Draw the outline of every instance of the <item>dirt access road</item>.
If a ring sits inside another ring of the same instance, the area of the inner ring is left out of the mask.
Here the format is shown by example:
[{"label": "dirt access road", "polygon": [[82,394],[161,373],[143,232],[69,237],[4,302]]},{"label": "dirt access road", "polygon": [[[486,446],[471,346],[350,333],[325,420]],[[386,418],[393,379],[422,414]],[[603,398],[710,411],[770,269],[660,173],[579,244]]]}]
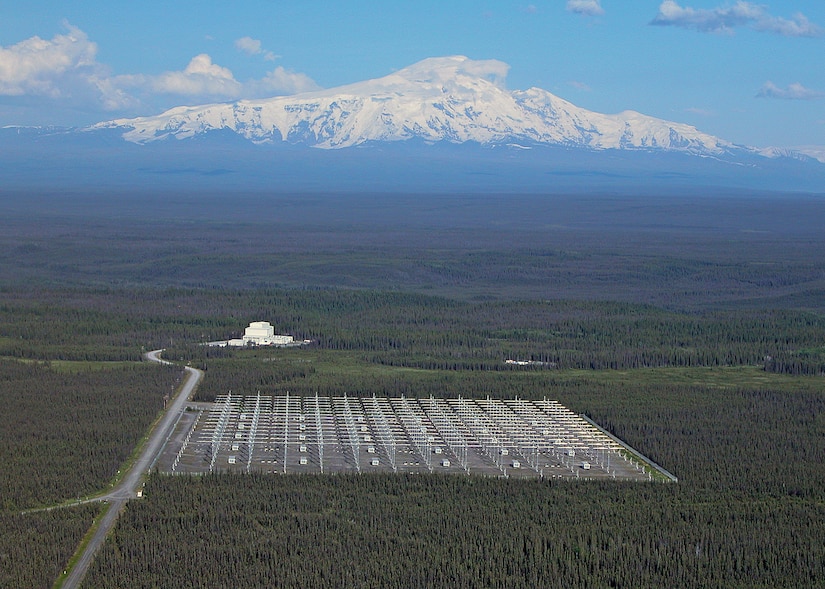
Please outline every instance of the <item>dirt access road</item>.
[{"label": "dirt access road", "polygon": [[[179,392],[167,407],[164,414],[148,438],[139,456],[117,486],[110,491],[89,501],[109,501],[109,508],[101,520],[97,529],[78,560],[64,579],[62,585],[62,589],[74,589],[78,588],[94,556],[113,527],[122,508],[128,500],[136,497],[143,478],[171,433],[181,413],[184,409],[196,386],[203,377],[203,372],[191,367],[185,367],[187,376]],[[160,358],[161,350],[155,350],[144,355],[147,360],[163,364],[172,364]]]}]

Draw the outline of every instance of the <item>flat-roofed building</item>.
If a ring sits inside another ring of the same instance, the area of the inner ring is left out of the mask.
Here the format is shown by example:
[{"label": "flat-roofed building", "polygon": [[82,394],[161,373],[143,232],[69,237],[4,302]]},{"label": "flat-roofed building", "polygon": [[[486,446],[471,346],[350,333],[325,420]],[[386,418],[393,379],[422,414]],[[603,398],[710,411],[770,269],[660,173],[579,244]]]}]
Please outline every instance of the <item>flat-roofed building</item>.
[{"label": "flat-roofed building", "polygon": [[244,345],[285,345],[293,343],[293,337],[288,335],[281,335],[275,334],[273,326],[269,322],[263,321],[252,322],[246,329],[242,341]]}]

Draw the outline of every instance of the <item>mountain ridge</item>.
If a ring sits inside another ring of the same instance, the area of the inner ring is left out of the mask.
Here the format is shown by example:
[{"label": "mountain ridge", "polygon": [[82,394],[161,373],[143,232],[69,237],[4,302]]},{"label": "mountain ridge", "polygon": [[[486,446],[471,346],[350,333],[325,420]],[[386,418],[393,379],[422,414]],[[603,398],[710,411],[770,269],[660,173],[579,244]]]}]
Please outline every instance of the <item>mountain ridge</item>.
[{"label": "mountain ridge", "polygon": [[314,92],[276,98],[178,107],[156,116],[113,120],[82,128],[8,126],[0,128],[0,150],[4,159],[4,188],[64,190],[219,190],[234,194],[240,190],[288,192],[339,191],[399,192],[527,192],[544,193],[603,191],[637,193],[641,190],[668,193],[700,188],[825,192],[825,165],[815,157],[825,157],[820,151],[740,146],[701,132],[689,125],[662,120],[630,110],[612,115],[590,112],[539,88],[509,91],[503,84],[509,66],[496,60],[476,61],[460,56],[424,60],[382,78]]},{"label": "mountain ridge", "polygon": [[611,115],[585,110],[541,88],[507,91],[502,83],[508,66],[496,60],[472,60],[461,55],[426,59],[384,77],[328,89],[281,97],[192,106],[179,106],[154,116],[112,120],[93,125],[85,130],[120,129],[125,140],[135,143],[148,143],[172,138],[185,139],[221,129],[228,129],[255,143],[288,142],[326,149],[339,149],[379,141],[404,141],[415,138],[434,143],[444,141],[454,143],[474,142],[483,145],[518,143],[606,149],[672,150],[702,155],[720,155],[732,150],[756,151],[698,131],[695,127],[652,117],[630,110]]}]

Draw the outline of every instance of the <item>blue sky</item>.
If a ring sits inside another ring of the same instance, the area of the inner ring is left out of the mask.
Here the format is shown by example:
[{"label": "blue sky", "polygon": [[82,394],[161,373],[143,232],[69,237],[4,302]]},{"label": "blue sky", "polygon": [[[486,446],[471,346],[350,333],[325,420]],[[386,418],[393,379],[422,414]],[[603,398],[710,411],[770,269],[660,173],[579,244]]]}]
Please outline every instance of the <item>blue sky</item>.
[{"label": "blue sky", "polygon": [[139,2],[29,0],[25,3],[0,0],[0,125],[30,124],[80,125],[127,116],[156,114],[172,106],[281,95],[379,77],[428,57],[460,54],[475,59],[496,59],[509,63],[508,89],[543,88],[582,107],[608,114],[629,110],[689,124],[730,141],[753,146],[825,146],[825,1],[797,0],[759,2],[704,0],[556,0],[525,2],[425,1],[282,1],[146,0]]}]

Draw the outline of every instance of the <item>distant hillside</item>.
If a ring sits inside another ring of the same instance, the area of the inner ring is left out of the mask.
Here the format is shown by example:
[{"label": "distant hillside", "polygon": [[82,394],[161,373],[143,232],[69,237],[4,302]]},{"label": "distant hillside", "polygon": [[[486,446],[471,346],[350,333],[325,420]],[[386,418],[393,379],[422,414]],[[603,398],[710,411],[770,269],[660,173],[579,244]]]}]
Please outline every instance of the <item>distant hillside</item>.
[{"label": "distant hillside", "polygon": [[123,141],[119,128],[80,133],[72,129],[36,129],[0,128],[0,156],[3,162],[2,189],[110,191],[116,189],[163,191],[280,192],[354,191],[359,192],[514,192],[545,193],[570,192],[661,193],[726,188],[785,191],[825,192],[825,165],[812,159],[793,157],[766,158],[749,152],[729,153],[725,158],[701,157],[677,151],[597,150],[538,145],[528,149],[511,145],[482,146],[476,143],[453,144],[448,142],[431,144],[419,139],[390,143],[372,142],[348,149],[327,150],[283,143],[255,144],[229,130],[215,131],[183,141],[158,141],[143,145]]}]

